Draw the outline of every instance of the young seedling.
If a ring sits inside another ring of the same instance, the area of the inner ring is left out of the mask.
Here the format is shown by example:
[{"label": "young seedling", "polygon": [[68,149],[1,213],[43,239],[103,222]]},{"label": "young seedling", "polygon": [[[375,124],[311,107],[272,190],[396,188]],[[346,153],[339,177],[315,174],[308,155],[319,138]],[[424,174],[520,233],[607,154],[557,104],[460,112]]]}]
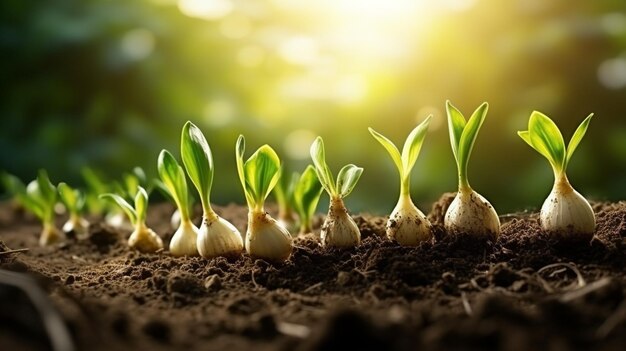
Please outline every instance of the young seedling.
[{"label": "young seedling", "polygon": [[[81,174],[86,184],[85,197],[86,208],[91,215],[101,215],[112,210],[113,205],[107,201],[102,201],[99,196],[102,194],[111,192],[109,185],[98,175],[96,171],[89,167],[85,167],[81,169]],[[115,207],[116,211],[117,207]]]},{"label": "young seedling", "polygon": [[148,253],[155,252],[163,248],[163,243],[161,238],[151,229],[147,227],[145,222],[147,213],[148,199],[147,191],[139,185],[134,200],[134,207],[121,196],[112,193],[102,194],[101,198],[113,200],[125,213],[132,224],[134,229],[128,240],[128,246],[141,252]]},{"label": "young seedling", "polygon": [[553,169],[555,180],[552,190],[543,204],[540,213],[540,222],[543,230],[562,239],[581,239],[589,242],[593,236],[596,224],[594,213],[588,201],[571,186],[566,175],[566,169],[573,154],[586,132],[593,114],[586,117],[576,130],[566,148],[561,132],[553,121],[548,116],[534,110],[530,117],[527,131],[519,131],[518,134],[524,141],[548,160]]},{"label": "young seedling", "polygon": [[457,165],[459,186],[457,195],[450,205],[445,215],[444,226],[447,232],[454,235],[467,235],[477,237],[485,237],[494,241],[499,235],[500,231],[500,221],[494,208],[486,199],[472,189],[468,181],[468,162],[478,133],[485,119],[489,105],[485,102],[478,107],[468,121],[448,100],[446,106],[451,145]]},{"label": "young seedling", "polygon": [[62,181],[57,187],[60,200],[66,208],[69,213],[69,218],[63,226],[63,232],[67,234],[74,233],[77,238],[84,237],[88,234],[89,225],[90,224],[83,216],[86,200],[85,194],[78,189],[74,189]]},{"label": "young seedling", "polygon": [[313,166],[309,165],[307,167],[297,181],[294,188],[294,207],[298,214],[300,227],[299,232],[303,234],[312,232],[312,218],[315,213],[323,189]]},{"label": "young seedling", "polygon": [[331,172],[325,161],[325,153],[323,141],[321,137],[317,137],[311,147],[310,152],[318,178],[322,186],[329,195],[330,199],[329,211],[321,231],[321,238],[323,246],[342,247],[351,247],[359,244],[361,237],[359,228],[349,214],[345,206],[343,199],[349,195],[356,185],[364,169],[349,163],[341,169],[335,181]]},{"label": "young seedling", "polygon": [[26,187],[22,181],[17,177],[7,172],[2,172],[0,175],[0,180],[3,185],[5,189],[6,194],[10,196],[11,206],[16,210],[20,210],[24,209],[24,198],[26,194]]},{"label": "young seedling", "polygon": [[396,146],[386,137],[371,128],[368,129],[375,139],[387,150],[398,170],[400,178],[400,194],[398,202],[388,219],[386,227],[386,233],[389,239],[394,240],[403,245],[414,246],[422,242],[432,240],[431,224],[423,213],[413,203],[410,193],[410,182],[411,172],[418,157],[426,134],[427,133],[431,116],[429,116],[410,133],[405,142],[401,154]]},{"label": "young seedling", "polygon": [[43,227],[39,242],[40,246],[46,246],[65,239],[65,235],[57,228],[54,219],[55,215],[54,208],[57,202],[57,189],[51,183],[46,170],[39,170],[37,179],[28,184],[25,195],[23,197],[23,202],[24,206],[42,221]]},{"label": "young seedling", "polygon": [[236,144],[236,158],[238,174],[242,185],[249,210],[248,215],[248,224],[245,243],[246,250],[251,256],[266,259],[272,261],[283,261],[289,258],[292,251],[292,239],[288,230],[280,224],[265,211],[264,206],[265,199],[275,186],[279,179],[280,159],[274,150],[268,145],[263,145],[244,162],[243,157],[245,150],[245,138],[240,134]]},{"label": "young seedling", "polygon": [[197,240],[199,232],[197,227],[193,224],[190,218],[188,193],[186,177],[183,169],[172,155],[166,150],[162,150],[158,158],[158,173],[167,192],[175,203],[180,214],[180,223],[170,242],[170,253],[175,256],[198,256]]},{"label": "young seedling", "polygon": [[187,173],[198,192],[203,211],[202,223],[197,236],[197,249],[201,256],[208,258],[229,255],[239,255],[243,248],[243,241],[240,233],[231,223],[220,217],[213,210],[210,203],[210,195],[214,172],[212,154],[208,143],[201,130],[189,121],[183,127],[181,139],[181,155]]},{"label": "young seedling", "polygon": [[297,229],[296,220],[294,213],[294,189],[299,175],[295,172],[288,176],[284,173],[284,168],[282,165],[279,172],[280,177],[274,189],[274,192],[278,206],[278,222],[290,231]]}]

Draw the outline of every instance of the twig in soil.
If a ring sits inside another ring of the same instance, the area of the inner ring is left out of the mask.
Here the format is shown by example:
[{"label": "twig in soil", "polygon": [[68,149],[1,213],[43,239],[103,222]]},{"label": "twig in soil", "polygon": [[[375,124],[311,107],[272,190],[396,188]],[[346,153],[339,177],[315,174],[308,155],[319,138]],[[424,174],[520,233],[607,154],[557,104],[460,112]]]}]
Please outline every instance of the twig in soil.
[{"label": "twig in soil", "polygon": [[252,270],[251,273],[251,281],[253,284],[255,289],[259,289],[259,286],[255,279],[255,274],[254,276],[255,270]]},{"label": "twig in soil", "polygon": [[278,322],[276,326],[277,330],[281,333],[285,335],[301,339],[306,339],[310,334],[310,328],[304,325],[297,324],[286,322]]},{"label": "twig in soil", "polygon": [[57,311],[52,303],[39,286],[35,284],[33,280],[22,274],[0,270],[0,283],[15,287],[23,291],[30,300],[35,308],[39,313],[48,336],[53,350],[56,351],[73,351],[75,348],[70,334],[61,316]]},{"label": "twig in soil", "polygon": [[608,337],[611,333],[618,325],[626,320],[626,298],[619,306],[614,313],[612,313],[596,331],[596,337],[602,339]]},{"label": "twig in soil", "polygon": [[16,249],[4,251],[0,252],[0,255],[8,254],[19,253],[25,252],[29,251],[29,248],[24,248],[20,249]]},{"label": "twig in soil", "polygon": [[[577,287],[568,286],[563,290],[570,290],[576,288],[582,288],[587,284],[581,273],[578,268],[574,264],[570,263],[555,263],[543,267],[537,271],[537,275],[539,275],[546,270],[558,267],[565,267],[570,269],[576,274],[577,278]],[[553,272],[548,276],[552,277],[556,274],[558,274],[557,272]]]},{"label": "twig in soil", "polygon": [[472,316],[473,314],[473,310],[469,302],[465,293],[463,291],[461,294],[462,303],[465,311],[468,316]]},{"label": "twig in soil", "polygon": [[595,291],[603,288],[611,283],[611,278],[605,277],[600,279],[582,287],[575,290],[564,293],[559,299],[559,301],[564,302],[568,302],[579,299]]},{"label": "twig in soil", "polygon": [[305,293],[309,292],[317,288],[322,286],[323,284],[323,282],[319,282],[317,283],[312,285],[303,290],[302,292]]}]

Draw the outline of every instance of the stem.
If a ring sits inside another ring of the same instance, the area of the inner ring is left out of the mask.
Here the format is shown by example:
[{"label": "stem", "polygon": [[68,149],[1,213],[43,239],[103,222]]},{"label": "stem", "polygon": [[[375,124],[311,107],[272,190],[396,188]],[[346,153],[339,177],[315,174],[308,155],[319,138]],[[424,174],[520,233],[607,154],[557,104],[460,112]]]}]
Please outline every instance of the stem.
[{"label": "stem", "polygon": [[465,162],[461,162],[457,164],[458,166],[458,175],[459,191],[462,192],[471,192],[472,190],[468,180],[467,169],[467,165],[462,163],[464,163]]},{"label": "stem", "polygon": [[407,208],[413,206],[414,206],[411,196],[407,193],[408,194],[401,194],[399,198],[398,202],[396,206],[396,209]]},{"label": "stem", "polygon": [[303,219],[301,223],[299,232],[302,234],[311,233],[312,231],[311,225],[310,223],[310,219],[306,218],[308,219]]},{"label": "stem", "polygon": [[410,175],[407,175],[401,178],[400,191],[400,195],[401,197],[406,195],[409,196],[410,196]]}]

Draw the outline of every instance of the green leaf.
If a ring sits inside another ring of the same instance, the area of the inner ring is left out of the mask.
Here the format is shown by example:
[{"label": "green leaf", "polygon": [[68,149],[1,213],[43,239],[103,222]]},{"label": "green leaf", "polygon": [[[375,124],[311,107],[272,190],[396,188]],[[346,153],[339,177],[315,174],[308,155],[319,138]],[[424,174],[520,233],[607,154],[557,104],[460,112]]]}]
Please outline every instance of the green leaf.
[{"label": "green leaf", "polygon": [[566,157],[565,163],[563,168],[566,169],[569,162],[574,152],[583,138],[586,133],[590,121],[594,114],[592,113],[588,115],[578,127],[571,138],[567,148]]},{"label": "green leaf", "polygon": [[144,223],[146,219],[148,202],[148,195],[146,191],[143,187],[139,186],[135,198],[135,210],[137,217],[137,223]]},{"label": "green leaf", "polygon": [[186,221],[189,220],[189,204],[187,184],[185,173],[183,169],[169,151],[165,150],[162,150],[159,155],[157,165],[158,173],[167,191],[176,204],[180,212],[182,221]]},{"label": "green leaf", "polygon": [[337,186],[339,190],[339,197],[343,198],[347,197],[352,191],[356,185],[364,169],[351,164],[350,164],[343,167],[340,171],[337,178]]},{"label": "green leaf", "polygon": [[277,183],[279,178],[280,160],[274,150],[268,145],[263,145],[244,163],[244,173],[246,182],[254,200],[256,207],[262,206],[267,196]]},{"label": "green leaf", "polygon": [[323,188],[319,180],[316,172],[313,166],[308,165],[296,184],[294,190],[294,200],[295,208],[298,213],[300,220],[306,227],[310,227],[310,220],[316,210]]},{"label": "green leaf", "polygon": [[528,130],[532,144],[538,152],[548,159],[555,171],[560,172],[563,170],[566,155],[565,152],[565,146],[563,138],[556,124],[547,116],[535,110],[530,116]]},{"label": "green leaf", "polygon": [[41,220],[45,222],[47,219],[49,210],[47,204],[42,196],[39,183],[37,180],[32,180],[26,187],[23,204],[26,208]]},{"label": "green leaf", "polygon": [[293,208],[294,194],[294,189],[297,182],[300,176],[297,172],[292,172],[289,177],[285,175],[284,171],[284,167],[282,164],[279,171],[279,179],[274,189],[275,198],[278,203],[280,209],[284,211],[289,211]]},{"label": "green leaf", "polygon": [[467,122],[463,130],[459,145],[458,156],[458,160],[459,173],[461,174],[461,178],[465,178],[467,181],[467,168],[472,150],[479,131],[483,123],[487,113],[488,107],[488,103],[482,103],[475,111]]},{"label": "green leaf", "polygon": [[40,194],[43,200],[47,206],[54,207],[57,197],[57,190],[55,186],[51,182],[46,171],[44,169],[40,169],[38,173],[37,181],[39,189]]},{"label": "green leaf", "polygon": [[210,199],[210,194],[213,178],[214,171],[212,155],[209,145],[201,130],[188,120],[183,127],[181,139],[181,155],[186,171],[199,194],[202,205],[205,212],[211,212]]},{"label": "green leaf", "polygon": [[371,134],[385,149],[388,153],[392,159],[399,173],[401,178],[404,178],[405,169],[401,155],[396,146],[387,138],[383,135],[377,132],[371,128],[367,128]]},{"label": "green leaf", "polygon": [[319,135],[314,141],[311,147],[310,152],[313,163],[318,176],[319,180],[324,188],[331,196],[338,195],[336,186],[331,172],[325,161],[325,152],[323,140]]},{"label": "green leaf", "polygon": [[402,152],[402,157],[404,173],[403,178],[408,177],[418,157],[425,137],[428,130],[429,125],[432,115],[430,115],[421,123],[416,127],[413,130],[409,135],[406,140]]},{"label": "green leaf", "polygon": [[461,140],[462,134],[465,128],[466,122],[465,118],[457,108],[453,106],[449,100],[446,103],[446,108],[448,119],[448,124],[451,144],[453,153],[458,166],[459,162],[458,153]]},{"label": "green leaf", "polygon": [[137,222],[137,214],[134,208],[122,197],[116,194],[110,193],[100,195],[100,198],[104,199],[111,200],[121,208],[125,213],[134,226]]},{"label": "green leaf", "polygon": [[77,205],[78,205],[80,195],[79,195],[77,190],[71,188],[70,186],[63,182],[61,182],[57,187],[59,195],[61,201],[70,213],[76,214],[78,211]]},{"label": "green leaf", "polygon": [[6,190],[6,192],[19,199],[22,195],[23,197],[26,193],[26,188],[23,182],[17,177],[7,172],[2,172],[0,175],[0,179],[3,185]]}]

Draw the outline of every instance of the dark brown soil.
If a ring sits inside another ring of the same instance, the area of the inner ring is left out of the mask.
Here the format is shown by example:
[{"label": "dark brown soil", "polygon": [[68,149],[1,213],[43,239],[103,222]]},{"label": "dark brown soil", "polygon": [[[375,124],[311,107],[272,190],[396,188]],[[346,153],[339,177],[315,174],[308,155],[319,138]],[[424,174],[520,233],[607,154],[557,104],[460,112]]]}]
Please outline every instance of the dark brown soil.
[{"label": "dark brown soil", "polygon": [[[595,204],[598,221],[597,233],[592,243],[557,244],[540,232],[536,214],[503,216],[502,235],[496,243],[482,243],[446,238],[437,223],[435,240],[415,248],[402,247],[383,238],[385,218],[364,215],[355,217],[363,236],[363,243],[352,250],[329,250],[321,248],[315,234],[297,238],[293,257],[285,264],[272,264],[243,255],[235,259],[172,258],[165,253],[143,254],[129,250],[125,245],[126,234],[96,223],[89,238],[46,248],[37,247],[39,224],[6,206],[0,207],[0,263],[2,269],[29,274],[44,289],[65,320],[78,350],[372,350],[626,350],[626,203]],[[37,311],[22,293],[0,283],[0,350],[50,350],[49,342]],[[169,225],[170,205],[151,206],[148,224],[168,242],[173,232]],[[245,229],[246,209],[232,205],[217,210],[241,230]],[[432,209],[430,219],[439,224],[448,200],[445,196]],[[10,249],[31,248],[27,252],[5,253]]]}]

